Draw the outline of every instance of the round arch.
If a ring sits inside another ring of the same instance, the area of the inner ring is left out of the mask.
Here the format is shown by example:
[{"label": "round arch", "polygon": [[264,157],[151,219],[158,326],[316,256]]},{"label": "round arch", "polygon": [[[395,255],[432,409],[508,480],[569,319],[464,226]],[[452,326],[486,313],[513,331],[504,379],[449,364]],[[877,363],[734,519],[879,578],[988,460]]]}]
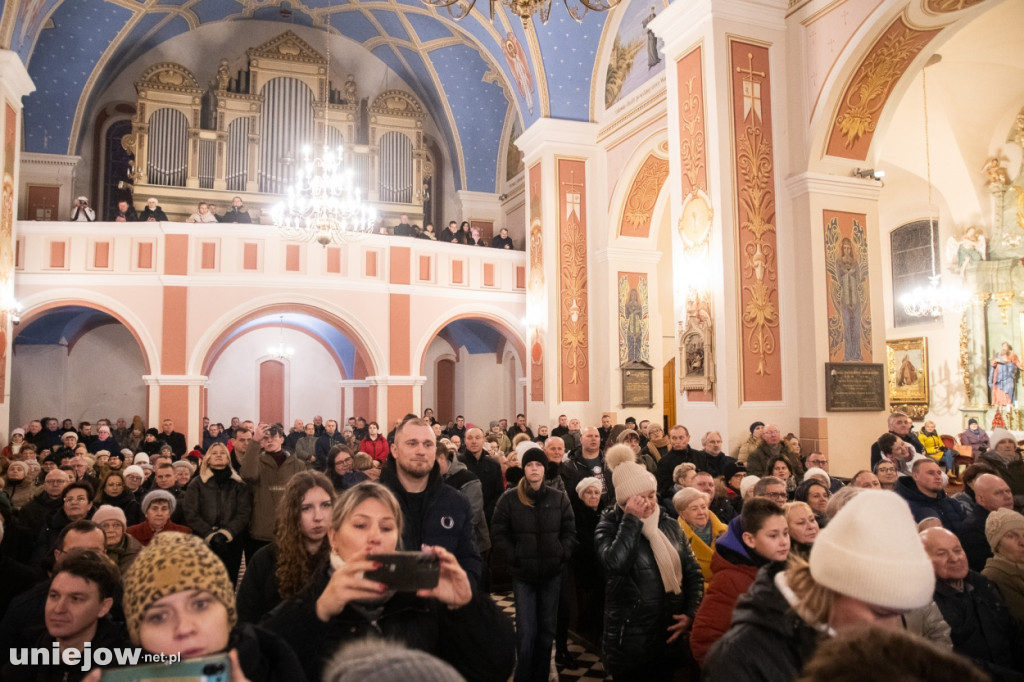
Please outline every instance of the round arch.
[{"label": "round arch", "polygon": [[368,341],[373,336],[358,320],[355,315],[347,315],[326,301],[310,297],[277,294],[249,301],[223,314],[198,340],[194,347],[187,366],[190,374],[206,375],[238,327],[262,317],[284,313],[300,313],[328,323],[346,335],[355,348],[357,362],[361,360],[370,376],[377,375],[385,365],[382,351]]},{"label": "round arch", "polygon": [[[609,244],[622,237],[620,230],[628,199],[640,172],[651,156],[668,162],[668,128],[661,127],[648,135],[638,143],[622,168],[610,196],[607,208],[610,216],[614,216],[614,220],[609,222],[607,237]],[[669,175],[666,169],[665,177],[658,186],[656,198],[652,205],[650,229],[647,238],[650,242],[655,230],[653,206],[663,201]],[[637,236],[625,235],[636,240]],[[657,243],[656,238],[653,243]]]},{"label": "round arch", "polygon": [[423,335],[417,343],[413,356],[418,359],[417,366],[421,374],[425,373],[425,366],[429,345],[447,325],[458,320],[475,320],[491,324],[506,334],[506,337],[519,357],[520,365],[523,375],[527,376],[526,357],[526,345],[521,332],[522,322],[514,318],[506,311],[494,309],[481,309],[477,306],[464,305],[449,310],[426,327],[430,332]]},{"label": "round arch", "polygon": [[[108,314],[124,326],[135,339],[141,351],[147,375],[160,374],[159,354],[155,343],[143,321],[130,310],[124,307],[123,303],[107,296],[90,291],[90,300],[81,299],[82,290],[78,289],[52,289],[29,296],[22,300],[23,309],[20,326],[26,329],[28,324],[42,317],[49,311],[69,306],[77,306],[92,309]],[[17,337],[17,331],[12,336],[12,345]]]}]

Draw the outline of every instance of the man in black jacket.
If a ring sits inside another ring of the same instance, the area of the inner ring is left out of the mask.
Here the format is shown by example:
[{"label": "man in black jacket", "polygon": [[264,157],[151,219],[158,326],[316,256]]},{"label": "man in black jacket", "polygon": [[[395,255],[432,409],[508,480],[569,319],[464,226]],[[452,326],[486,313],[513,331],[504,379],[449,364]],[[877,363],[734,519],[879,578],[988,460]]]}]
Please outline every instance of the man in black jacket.
[{"label": "man in black jacket", "polygon": [[325,422],[325,432],[316,440],[313,468],[321,471],[325,470],[328,454],[333,446],[339,444],[344,444],[345,441],[343,435],[337,430],[337,421],[330,419]]},{"label": "man in black jacket", "polygon": [[595,477],[602,482],[602,505],[614,499],[611,475],[605,464],[601,443],[601,439],[598,429],[594,427],[587,427],[582,430],[580,438],[581,444],[579,449],[574,450],[561,466],[561,474],[567,494],[570,496],[570,501],[574,503],[579,499],[575,487],[585,477]]},{"label": "man in black jacket", "polygon": [[480,479],[483,490],[484,506],[484,512],[490,524],[497,500],[504,491],[504,487],[500,465],[483,450],[484,436],[482,429],[474,427],[467,430],[464,439],[465,452],[460,456],[460,460],[473,473]]},{"label": "man in black jacket", "polygon": [[458,491],[444,483],[437,461],[435,436],[431,427],[421,419],[410,419],[398,427],[391,453],[381,473],[380,482],[394,492],[401,506],[403,519],[402,546],[408,549],[418,548],[425,544],[441,546],[454,554],[475,588],[480,584],[482,572],[482,560],[474,541],[473,517],[469,501]]},{"label": "man in black jacket", "polygon": [[518,643],[518,661],[514,679],[518,682],[547,679],[559,600],[562,568],[570,559],[577,542],[574,517],[568,498],[564,493],[544,484],[547,458],[540,448],[532,448],[524,453],[522,459],[524,477],[516,488],[506,491],[497,503],[492,523],[492,543],[507,559],[512,576],[516,605],[516,628]]},{"label": "man in black jacket", "polygon": [[698,470],[707,471],[706,456],[703,452],[692,449],[689,444],[690,436],[688,429],[681,425],[675,425],[669,431],[670,448],[658,463],[656,476],[659,498],[670,497],[673,492],[672,488],[674,484],[673,473],[678,465],[687,462],[694,463]]}]

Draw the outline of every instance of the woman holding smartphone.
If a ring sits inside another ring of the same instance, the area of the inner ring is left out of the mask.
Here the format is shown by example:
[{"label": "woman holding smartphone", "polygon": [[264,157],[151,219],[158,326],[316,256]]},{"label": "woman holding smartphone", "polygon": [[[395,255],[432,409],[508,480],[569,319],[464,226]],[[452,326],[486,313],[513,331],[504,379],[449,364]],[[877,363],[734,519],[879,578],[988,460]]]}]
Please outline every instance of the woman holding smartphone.
[{"label": "woman holding smartphone", "polygon": [[319,680],[326,662],[341,644],[373,634],[437,656],[452,665],[468,680],[508,680],[514,663],[515,641],[510,621],[485,594],[474,590],[455,557],[442,547],[423,547],[423,551],[437,555],[441,567],[437,587],[411,592],[397,592],[384,583],[366,578],[364,574],[381,566],[367,556],[396,552],[402,533],[402,514],[396,498],[386,487],[372,482],[363,482],[343,492],[335,503],[329,535],[330,561],[317,570],[304,590],[275,609],[263,625],[289,642],[304,664],[307,680]]}]

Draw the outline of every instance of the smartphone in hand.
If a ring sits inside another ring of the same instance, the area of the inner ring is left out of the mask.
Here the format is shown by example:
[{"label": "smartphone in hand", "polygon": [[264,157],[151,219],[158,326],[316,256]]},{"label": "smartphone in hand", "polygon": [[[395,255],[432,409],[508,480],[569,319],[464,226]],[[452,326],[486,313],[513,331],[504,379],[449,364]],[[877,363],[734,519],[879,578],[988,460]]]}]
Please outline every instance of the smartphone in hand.
[{"label": "smartphone in hand", "polygon": [[440,563],[438,555],[427,552],[394,552],[369,555],[368,560],[380,563],[381,568],[365,572],[365,578],[385,584],[391,589],[401,592],[413,592],[423,589],[432,589],[438,585],[440,573]]},{"label": "smartphone in hand", "polygon": [[196,658],[176,663],[159,663],[139,666],[107,669],[102,672],[101,682],[134,682],[152,680],[183,682],[231,682],[232,665],[229,657],[226,653]]}]

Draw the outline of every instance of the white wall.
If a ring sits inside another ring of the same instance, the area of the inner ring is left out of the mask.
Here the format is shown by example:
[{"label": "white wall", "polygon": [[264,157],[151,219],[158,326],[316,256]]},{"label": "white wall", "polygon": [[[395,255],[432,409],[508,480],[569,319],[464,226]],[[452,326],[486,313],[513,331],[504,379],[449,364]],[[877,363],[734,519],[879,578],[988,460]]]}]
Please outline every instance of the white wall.
[{"label": "white wall", "polygon": [[141,377],[147,372],[136,340],[126,328],[120,325],[105,325],[87,333],[78,340],[69,356],[65,345],[36,346],[16,346],[12,361],[11,425],[20,425],[44,415],[70,418],[76,422],[84,420],[93,422],[104,417],[113,419],[124,416],[129,422],[133,415],[141,415],[145,420],[147,391]]},{"label": "white wall", "polygon": [[[467,421],[485,427],[493,419],[507,418],[512,422],[516,413],[523,411],[521,390],[518,381],[523,376],[519,359],[514,352],[506,350],[502,363],[498,363],[493,353],[469,354],[464,347],[460,349],[459,361],[455,363],[455,377],[454,398],[455,414],[463,414]],[[423,388],[423,406],[437,409],[436,402],[437,389],[436,364],[440,357],[452,357],[451,346],[445,341],[435,338],[427,349],[424,373],[427,378]]]},{"label": "white wall", "polygon": [[[237,338],[224,350],[209,373],[207,414],[212,420],[227,423],[234,415],[244,419],[258,417],[258,400],[259,362],[268,357],[268,346],[277,345],[282,335],[276,326],[254,330]],[[289,425],[297,417],[309,422],[318,413],[326,420],[332,418],[339,419],[341,410],[341,374],[335,361],[324,346],[313,337],[292,329],[284,329],[284,343],[295,350],[294,357],[285,361],[287,382],[285,406],[285,424]]]}]

